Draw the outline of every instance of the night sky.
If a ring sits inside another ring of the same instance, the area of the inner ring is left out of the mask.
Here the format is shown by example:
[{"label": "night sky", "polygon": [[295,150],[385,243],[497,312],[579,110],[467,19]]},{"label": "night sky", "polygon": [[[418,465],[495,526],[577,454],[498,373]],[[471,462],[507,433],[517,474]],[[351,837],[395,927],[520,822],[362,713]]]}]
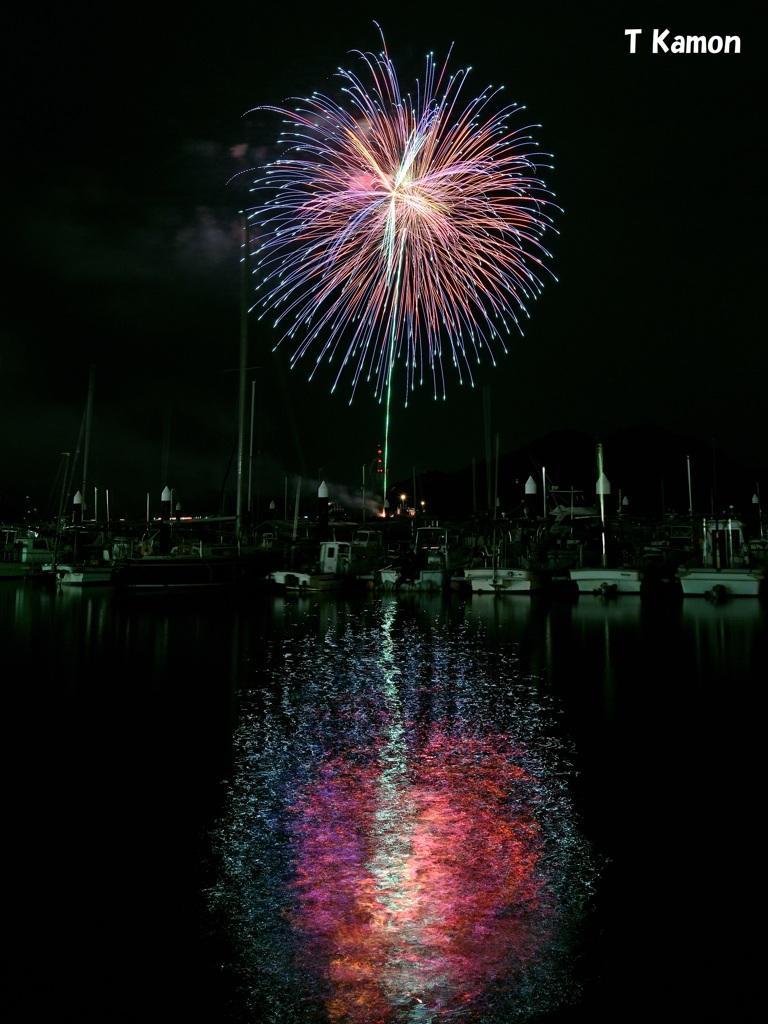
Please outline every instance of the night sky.
[{"label": "night sky", "polygon": [[[280,118],[252,108],[332,88],[338,65],[364,70],[350,50],[380,51],[379,21],[405,92],[422,76],[427,51],[456,68],[472,66],[466,97],[490,84],[505,85],[505,100],[523,102],[541,148],[555,157],[547,179],[563,211],[547,241],[556,275],[531,307],[524,337],[510,337],[508,354],[478,366],[473,390],[448,371],[448,401],[435,401],[429,384],[394,409],[390,437],[390,480],[432,470],[450,473],[486,456],[490,435],[509,453],[560,430],[579,431],[594,440],[643,424],[713,443],[753,481],[768,471],[765,326],[765,34],[758,29],[758,5],[735,1],[708,15],[701,4],[593,3],[570,5],[499,3],[389,5],[223,3],[215,5],[131,5],[116,18],[101,5],[26,10],[6,39],[3,182],[4,296],[0,314],[0,519],[13,520],[30,508],[56,509],[65,450],[75,461],[74,484],[83,482],[84,416],[91,379],[94,392],[85,486],[108,496],[113,515],[140,516],[167,484],[185,512],[214,513],[224,504],[233,511],[241,328],[241,215],[256,168],[275,155]],[[266,502],[300,477],[310,491],[324,478],[335,496],[359,491],[383,437],[383,409],[366,389],[329,391],[333,375],[288,366],[290,343],[271,351],[277,336],[267,320],[250,320],[247,399],[254,395],[252,485]],[[652,31],[668,29],[669,35],[740,36],[741,54],[652,54]],[[632,55],[626,28],[644,29]]]}]

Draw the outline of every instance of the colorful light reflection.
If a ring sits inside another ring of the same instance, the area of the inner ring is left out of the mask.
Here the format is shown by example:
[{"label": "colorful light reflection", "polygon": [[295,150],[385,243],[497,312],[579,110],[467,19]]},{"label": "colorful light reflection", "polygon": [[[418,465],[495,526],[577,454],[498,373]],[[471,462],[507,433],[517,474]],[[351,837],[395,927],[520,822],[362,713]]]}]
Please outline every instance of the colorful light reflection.
[{"label": "colorful light reflection", "polygon": [[573,947],[596,870],[578,828],[565,785],[571,766],[542,698],[509,660],[492,656],[462,630],[442,631],[433,624],[410,622],[408,610],[394,603],[373,606],[350,625],[340,611],[319,640],[310,636],[275,638],[273,671],[239,731],[236,775],[217,841],[221,876],[212,893],[212,907],[228,931],[233,950],[228,969],[239,977],[250,1009],[265,1024],[321,1019],[346,1024],[374,1024],[434,1020],[522,1020],[574,999],[579,983],[569,974]]},{"label": "colorful light reflection", "polygon": [[536,955],[551,933],[545,875],[540,868],[541,830],[529,808],[526,792],[535,782],[515,761],[516,749],[503,737],[457,737],[435,728],[403,772],[390,779],[378,758],[363,767],[339,757],[326,761],[317,778],[305,787],[292,809],[296,842],[296,906],[290,920],[305,939],[301,954],[309,971],[324,964],[329,1020],[386,1020],[397,1010],[419,1002],[442,1013],[472,1003],[494,980],[508,980]]}]

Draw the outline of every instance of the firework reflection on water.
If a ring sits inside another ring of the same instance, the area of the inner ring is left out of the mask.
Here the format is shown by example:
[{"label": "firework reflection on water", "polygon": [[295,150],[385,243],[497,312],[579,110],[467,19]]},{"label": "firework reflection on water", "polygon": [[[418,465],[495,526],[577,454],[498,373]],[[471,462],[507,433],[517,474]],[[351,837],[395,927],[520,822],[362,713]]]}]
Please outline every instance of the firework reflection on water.
[{"label": "firework reflection on water", "polygon": [[304,1021],[387,1022],[441,1019],[518,1021],[578,999],[578,947],[597,870],[569,800],[571,766],[567,741],[558,735],[554,710],[509,654],[487,653],[465,628],[417,627],[398,602],[376,603],[318,637],[286,636],[274,640],[268,666],[249,695],[238,734],[236,764],[227,810],[214,836],[219,878],[210,893],[211,910],[230,946],[229,971],[238,978],[244,1004],[266,1022]]}]

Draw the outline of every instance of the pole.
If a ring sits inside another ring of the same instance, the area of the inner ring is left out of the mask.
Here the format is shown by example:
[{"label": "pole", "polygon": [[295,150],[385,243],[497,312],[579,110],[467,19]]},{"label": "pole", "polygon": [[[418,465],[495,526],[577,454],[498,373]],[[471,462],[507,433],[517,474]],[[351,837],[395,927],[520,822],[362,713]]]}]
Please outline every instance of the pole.
[{"label": "pole", "polygon": [[497,516],[498,494],[498,482],[499,460],[499,434],[496,432],[495,443],[495,457],[494,482],[493,520],[496,520]]},{"label": "pole", "polygon": [[299,505],[300,497],[301,477],[298,477],[297,479],[294,514],[293,535],[294,542],[297,538],[298,528]]},{"label": "pole", "polygon": [[764,533],[762,512],[761,505],[760,490],[759,481],[756,481],[756,490],[755,494],[758,514],[759,531],[760,539],[764,539]]},{"label": "pole", "polygon": [[248,347],[247,328],[247,304],[246,300],[250,266],[249,256],[248,219],[244,210],[242,214],[243,226],[243,250],[241,286],[239,384],[238,391],[238,438],[237,461],[236,518],[236,536],[239,541],[242,534],[243,495],[243,478],[246,390],[247,351]]},{"label": "pole", "polygon": [[[83,470],[83,482],[81,491],[84,504],[85,501],[88,465],[93,397],[95,373],[95,366],[90,367],[88,395],[86,409],[85,434],[84,447]],[[85,512],[85,503],[83,509]]]},{"label": "pole", "polygon": [[545,522],[547,517],[547,506],[546,491],[547,487],[546,480],[546,471],[545,466],[542,466],[543,497],[543,514]]},{"label": "pole", "polygon": [[253,457],[254,418],[255,394],[255,380],[251,381],[251,401],[250,424],[249,468],[248,481],[247,510],[250,516],[252,504],[252,479]]},{"label": "pole", "polygon": [[69,464],[70,452],[62,452],[61,455],[63,460],[62,467],[62,486],[56,523],[53,558],[54,569],[58,554],[61,530],[61,526],[69,480]]},{"label": "pole", "polygon": [[600,507],[601,531],[601,563],[604,568],[607,563],[606,541],[605,528],[605,511],[603,469],[603,451],[602,444],[598,442],[597,449],[598,481],[598,488]]}]

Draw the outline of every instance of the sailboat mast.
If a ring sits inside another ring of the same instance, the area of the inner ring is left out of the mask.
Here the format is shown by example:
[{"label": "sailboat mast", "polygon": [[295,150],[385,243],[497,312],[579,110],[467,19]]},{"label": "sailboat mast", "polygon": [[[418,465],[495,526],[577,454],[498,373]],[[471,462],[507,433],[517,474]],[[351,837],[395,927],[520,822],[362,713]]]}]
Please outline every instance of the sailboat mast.
[{"label": "sailboat mast", "polygon": [[243,250],[241,288],[239,381],[238,394],[238,427],[236,509],[236,535],[239,542],[242,535],[243,491],[243,476],[245,441],[246,385],[248,341],[248,306],[247,299],[250,274],[250,248],[248,232],[248,218],[243,210]]},{"label": "sailboat mast", "polygon": [[85,512],[86,504],[88,464],[90,440],[92,411],[94,389],[95,373],[95,366],[90,366],[88,394],[87,399],[85,421],[85,430],[82,485],[81,491],[83,502],[83,507],[82,511]]},{"label": "sailboat mast", "polygon": [[249,457],[248,480],[247,505],[247,511],[250,517],[252,509],[252,490],[253,456],[254,423],[255,405],[255,387],[256,381],[252,379],[251,384],[250,413]]},{"label": "sailboat mast", "polygon": [[605,521],[605,504],[606,484],[603,469],[603,448],[602,443],[598,443],[596,448],[598,475],[597,490],[599,498],[601,529],[601,564],[604,568],[607,564],[606,534]]}]

